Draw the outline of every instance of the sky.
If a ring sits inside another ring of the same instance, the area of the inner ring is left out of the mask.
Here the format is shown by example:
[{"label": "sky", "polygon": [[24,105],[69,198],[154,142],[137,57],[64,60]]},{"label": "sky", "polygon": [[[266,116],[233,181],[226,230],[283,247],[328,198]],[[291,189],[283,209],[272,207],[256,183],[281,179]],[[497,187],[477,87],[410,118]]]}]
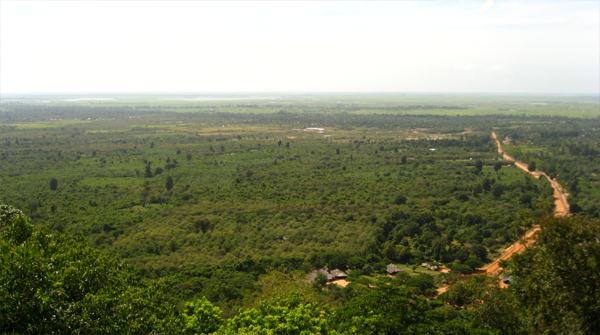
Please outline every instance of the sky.
[{"label": "sky", "polygon": [[517,93],[600,93],[600,1],[496,1],[481,1],[263,1],[259,2],[161,1],[52,1],[42,2],[0,1],[0,93],[185,92],[476,92]]}]

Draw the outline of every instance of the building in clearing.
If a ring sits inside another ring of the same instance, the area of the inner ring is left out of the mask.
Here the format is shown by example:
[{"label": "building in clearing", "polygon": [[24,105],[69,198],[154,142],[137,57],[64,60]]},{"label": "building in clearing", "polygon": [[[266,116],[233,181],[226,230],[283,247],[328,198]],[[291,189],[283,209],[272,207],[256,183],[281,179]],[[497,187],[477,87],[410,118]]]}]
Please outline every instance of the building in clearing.
[{"label": "building in clearing", "polygon": [[321,133],[325,131],[325,129],[324,128],[320,128],[308,127],[309,128],[304,128],[304,131],[310,131],[317,132]]},{"label": "building in clearing", "polygon": [[331,271],[331,276],[332,274],[335,278],[336,279],[342,279],[347,278],[347,274],[343,271],[338,269],[335,269]]},{"label": "building in clearing", "polygon": [[333,281],[337,279],[340,279],[347,278],[347,274],[343,271],[337,269],[330,271],[327,266],[324,266],[324,267],[318,270],[313,270],[307,274],[307,282],[311,283],[315,282],[318,273],[322,273],[323,274],[327,277],[327,281]]},{"label": "building in clearing", "polygon": [[391,263],[387,265],[387,267],[386,272],[391,275],[394,275],[398,273],[404,271],[394,264]]},{"label": "building in clearing", "polygon": [[315,270],[313,270],[309,272],[307,276],[307,282],[310,283],[314,283],[316,279],[318,272]]},{"label": "building in clearing", "polygon": [[318,270],[318,272],[322,273],[326,276],[328,281],[332,281],[335,280],[335,277],[330,273],[328,268],[325,265],[323,268]]}]

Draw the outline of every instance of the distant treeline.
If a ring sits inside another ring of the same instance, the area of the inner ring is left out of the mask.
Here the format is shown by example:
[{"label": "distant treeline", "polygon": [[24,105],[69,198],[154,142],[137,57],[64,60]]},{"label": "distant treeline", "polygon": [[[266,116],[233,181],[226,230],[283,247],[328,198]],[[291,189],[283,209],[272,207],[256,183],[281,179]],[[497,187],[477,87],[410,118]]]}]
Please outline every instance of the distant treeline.
[{"label": "distant treeline", "polygon": [[338,108],[343,108],[349,111],[372,110],[379,110],[402,111],[429,110],[443,109],[446,110],[466,110],[471,108],[467,106],[453,105],[412,105],[390,106],[349,106],[345,104],[338,104]]}]

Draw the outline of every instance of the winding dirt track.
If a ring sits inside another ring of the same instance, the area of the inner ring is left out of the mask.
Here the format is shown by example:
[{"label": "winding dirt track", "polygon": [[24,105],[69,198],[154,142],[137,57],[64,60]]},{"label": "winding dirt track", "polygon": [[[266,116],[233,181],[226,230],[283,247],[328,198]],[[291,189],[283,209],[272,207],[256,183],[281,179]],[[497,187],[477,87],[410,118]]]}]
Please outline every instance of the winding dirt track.
[{"label": "winding dirt track", "polygon": [[[567,200],[567,196],[558,182],[552,179],[546,174],[540,171],[534,171],[532,172],[528,170],[528,165],[522,162],[517,161],[502,150],[501,144],[496,135],[493,131],[492,136],[496,142],[498,147],[498,152],[506,160],[514,162],[517,167],[539,179],[542,175],[547,178],[554,190],[555,206],[554,215],[558,217],[563,217],[569,215],[569,206]],[[502,255],[486,266],[480,269],[481,270],[489,274],[495,275],[501,272],[500,262],[511,258],[513,254],[523,252],[528,245],[534,242],[536,233],[540,230],[540,226],[536,226],[527,232],[522,240],[517,241],[510,245],[502,254]]]}]

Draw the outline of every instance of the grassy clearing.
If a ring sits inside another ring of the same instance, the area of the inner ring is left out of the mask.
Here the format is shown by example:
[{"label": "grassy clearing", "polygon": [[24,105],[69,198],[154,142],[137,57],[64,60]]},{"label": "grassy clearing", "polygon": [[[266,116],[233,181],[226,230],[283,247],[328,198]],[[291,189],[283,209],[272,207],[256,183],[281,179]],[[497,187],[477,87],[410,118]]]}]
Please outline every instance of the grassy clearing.
[{"label": "grassy clearing", "polygon": [[144,184],[145,180],[139,178],[131,177],[116,178],[112,177],[88,177],[78,182],[79,186],[100,187],[112,186],[128,188],[135,187],[139,187]]},{"label": "grassy clearing", "polygon": [[20,123],[4,124],[7,126],[12,126],[18,129],[32,129],[53,128],[78,124],[93,122],[89,120],[59,120],[57,121],[36,122],[26,123]]},{"label": "grassy clearing", "polygon": [[442,272],[438,271],[429,270],[426,268],[419,265],[416,269],[413,270],[413,266],[412,265],[402,264],[395,264],[406,273],[410,274],[411,276],[416,275],[423,273],[425,273],[431,275],[435,277],[439,276]]}]

